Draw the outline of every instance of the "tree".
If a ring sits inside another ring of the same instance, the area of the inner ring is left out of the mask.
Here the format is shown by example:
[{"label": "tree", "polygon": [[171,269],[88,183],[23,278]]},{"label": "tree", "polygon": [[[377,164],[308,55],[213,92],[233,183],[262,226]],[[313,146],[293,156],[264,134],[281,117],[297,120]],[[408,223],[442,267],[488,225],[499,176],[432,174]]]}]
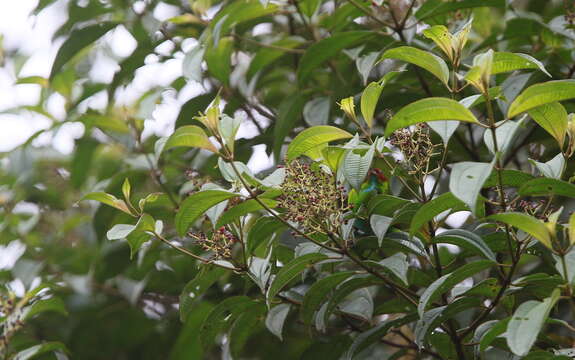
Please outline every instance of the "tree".
[{"label": "tree", "polygon": [[[83,124],[84,132],[69,157],[31,145],[33,139],[3,157],[0,169],[0,246],[26,249],[15,265],[0,271],[5,286],[0,292],[0,353],[7,359],[51,358],[106,359],[313,359],[431,359],[570,358],[573,353],[573,276],[575,261],[572,202],[575,192],[570,176],[575,145],[573,59],[573,7],[569,2],[400,0],[386,1],[341,0],[131,1],[68,1],[68,19],[56,34],[63,39],[49,77],[19,77],[16,83],[42,86],[40,103],[17,110],[32,111],[53,120],[52,132],[69,123]],[[181,74],[169,86],[149,89],[129,105],[117,101],[145,63],[182,60]],[[123,26],[138,43],[131,55],[117,61],[118,67],[110,83],[96,83],[89,75],[97,55],[110,57],[104,36]],[[171,136],[145,135],[145,120],[174,94],[187,94],[190,88],[202,90],[182,105]],[[246,165],[255,146],[263,144],[276,165],[256,174]],[[51,95],[64,98],[66,117],[59,122],[46,108]],[[178,14],[160,23],[153,13],[163,5]],[[106,107],[96,109],[86,105],[96,96],[106,97]],[[57,1],[39,1],[35,15]]]}]

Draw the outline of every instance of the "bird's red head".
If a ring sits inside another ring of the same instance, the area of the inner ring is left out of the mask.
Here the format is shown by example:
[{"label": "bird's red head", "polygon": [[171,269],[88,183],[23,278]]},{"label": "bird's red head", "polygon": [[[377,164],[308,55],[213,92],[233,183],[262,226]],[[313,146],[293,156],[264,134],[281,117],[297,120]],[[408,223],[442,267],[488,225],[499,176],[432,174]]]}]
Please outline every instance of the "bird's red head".
[{"label": "bird's red head", "polygon": [[382,183],[388,181],[388,179],[383,173],[380,169],[376,168],[372,168],[369,170],[369,174],[377,177],[378,181]]}]

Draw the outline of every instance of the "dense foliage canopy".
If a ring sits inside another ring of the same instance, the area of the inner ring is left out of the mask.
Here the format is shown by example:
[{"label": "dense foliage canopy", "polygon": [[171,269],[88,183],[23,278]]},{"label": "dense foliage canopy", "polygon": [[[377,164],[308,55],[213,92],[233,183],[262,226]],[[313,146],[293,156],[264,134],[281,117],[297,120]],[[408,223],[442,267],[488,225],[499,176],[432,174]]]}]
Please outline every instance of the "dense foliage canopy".
[{"label": "dense foliage canopy", "polygon": [[[575,216],[571,216],[575,191],[572,156],[575,151],[575,79],[575,6],[569,1],[504,0],[144,0],[68,0],[68,19],[54,36],[61,44],[48,77],[18,75],[24,59],[16,52],[6,53],[5,65],[14,71],[15,85],[41,87],[40,103],[9,111],[37,113],[53,123],[10,153],[0,154],[0,252],[22,249],[17,261],[0,269],[0,356],[6,359],[445,359],[569,359],[575,354]],[[181,63],[181,71],[170,85],[141,89],[134,82],[149,64]],[[83,132],[70,155],[62,155],[49,146],[35,146],[38,136],[59,133],[70,123],[81,124]],[[149,131],[158,107],[176,107],[184,100],[170,135],[162,137]],[[110,50],[110,34],[122,29],[138,44],[130,55],[120,58]],[[118,66],[110,82],[95,80],[91,68],[102,57]],[[56,98],[64,103],[65,117],[50,113],[48,103]],[[34,17],[59,0],[39,0]],[[257,161],[276,164],[263,171],[252,171]],[[174,15],[158,21],[160,7]],[[267,156],[251,156],[264,146]]]}]

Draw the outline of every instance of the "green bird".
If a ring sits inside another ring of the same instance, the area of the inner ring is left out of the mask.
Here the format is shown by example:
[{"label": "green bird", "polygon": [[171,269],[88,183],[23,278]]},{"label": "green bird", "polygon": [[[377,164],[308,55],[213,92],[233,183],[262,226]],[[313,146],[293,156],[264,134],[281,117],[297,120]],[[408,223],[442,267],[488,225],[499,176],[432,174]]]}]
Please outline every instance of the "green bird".
[{"label": "green bird", "polygon": [[360,213],[366,204],[367,205],[373,196],[380,194],[385,194],[389,193],[389,181],[380,169],[373,168],[370,169],[366,180],[361,186],[359,192],[354,189],[351,190],[348,196],[348,204],[352,205],[352,209],[355,218],[354,227],[361,235],[368,235],[373,234],[368,220]]}]

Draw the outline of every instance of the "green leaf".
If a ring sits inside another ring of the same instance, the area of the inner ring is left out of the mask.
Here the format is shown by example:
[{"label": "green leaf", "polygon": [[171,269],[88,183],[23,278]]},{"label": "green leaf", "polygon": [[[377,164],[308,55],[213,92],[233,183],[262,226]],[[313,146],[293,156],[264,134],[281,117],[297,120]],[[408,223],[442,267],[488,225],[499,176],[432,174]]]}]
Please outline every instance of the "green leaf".
[{"label": "green leaf", "polygon": [[492,7],[505,8],[506,4],[505,0],[468,0],[457,2],[447,2],[440,0],[431,0],[426,2],[416,11],[415,16],[418,20],[422,20],[431,17],[462,9],[481,7]]},{"label": "green leaf", "polygon": [[500,213],[489,216],[488,219],[496,220],[517,228],[532,236],[549,248],[551,248],[551,235],[548,229],[542,221],[535,218],[535,217],[522,213],[510,212],[508,213]]},{"label": "green leaf", "polygon": [[524,90],[519,96],[517,96],[508,109],[507,118],[512,118],[519,114],[537,107],[547,104],[575,98],[575,80],[557,80],[533,85]]},{"label": "green leaf", "polygon": [[246,244],[248,253],[253,253],[257,248],[266,243],[272,240],[273,235],[287,226],[281,222],[273,217],[260,217],[250,229],[248,233],[247,240],[247,244]]},{"label": "green leaf", "polygon": [[150,233],[155,231],[155,221],[151,216],[147,214],[143,214],[139,219],[134,228],[126,237],[126,239],[130,247],[131,253],[131,259],[135,255],[144,243],[150,239],[152,235]]},{"label": "green leaf", "polygon": [[76,141],[76,147],[72,157],[70,180],[73,186],[79,189],[85,182],[90,174],[90,171],[93,167],[93,161],[96,150],[101,143],[89,137],[84,137]]},{"label": "green leaf", "polygon": [[519,194],[523,196],[541,196],[556,195],[575,198],[575,185],[561,180],[548,178],[537,178],[524,183],[519,189]]},{"label": "green leaf", "polygon": [[[215,226],[216,229],[228,224],[232,222],[241,217],[260,210],[264,209],[260,203],[254,199],[249,199],[225,211],[222,215],[218,220]],[[277,206],[277,202],[271,199],[261,198],[260,201],[270,208],[274,208]]]},{"label": "green leaf", "polygon": [[542,63],[529,55],[525,54],[518,53],[502,52],[495,52],[493,57],[493,61],[491,74],[494,75],[499,73],[508,72],[524,69],[538,69],[540,70],[550,77],[551,76],[547,71]]},{"label": "green leaf", "polygon": [[277,161],[280,158],[282,148],[285,139],[292,130],[299,122],[301,118],[303,108],[305,104],[305,97],[301,95],[294,95],[286,98],[280,105],[278,112],[278,117],[273,129],[274,143],[274,155]]},{"label": "green leaf", "polygon": [[290,304],[280,304],[269,310],[265,322],[266,326],[270,332],[276,336],[283,342],[282,330],[290,310],[291,306]]},{"label": "green leaf", "polygon": [[327,259],[326,255],[318,253],[311,253],[295,258],[283,267],[279,271],[271,284],[266,296],[269,304],[274,297],[287,285],[294,279],[304,270],[308,267],[320,261]]},{"label": "green leaf", "polygon": [[11,358],[13,360],[28,360],[36,357],[43,354],[55,352],[57,351],[67,353],[68,351],[65,346],[65,345],[59,342],[44,342],[44,343],[32,346],[24,350],[19,351],[16,355]]},{"label": "green leaf", "polygon": [[170,351],[169,360],[178,360],[201,359],[203,358],[203,351],[198,334],[202,324],[207,316],[213,308],[212,304],[208,302],[200,302],[194,309],[195,311],[189,314],[184,322],[175,342]]},{"label": "green leaf", "polygon": [[197,44],[185,54],[184,58],[182,62],[182,73],[184,77],[190,80],[198,82],[202,82],[202,70],[201,65],[204,58],[205,51],[205,47],[200,44]]},{"label": "green leaf", "polygon": [[[529,162],[536,167],[539,172],[544,176],[548,178],[561,179],[564,170],[566,165],[565,158],[561,152],[552,159],[544,163],[538,162],[532,159],[529,159]],[[527,181],[525,181],[520,184],[522,184]]]},{"label": "green leaf", "polygon": [[447,192],[431,200],[418,209],[411,222],[410,229],[410,236],[414,236],[416,232],[420,230],[422,226],[431,221],[437,216],[446,211],[452,209],[452,211],[461,211],[469,209],[465,204],[450,192]]},{"label": "green leaf", "polygon": [[82,50],[100,38],[109,31],[116,27],[120,23],[114,22],[100,22],[96,24],[87,26],[83,28],[72,31],[72,32],[59,49],[54,61],[49,78],[52,80],[59,73],[63,66],[67,63],[77,54]]},{"label": "green leaf", "polygon": [[363,155],[356,152],[352,149],[348,151],[343,160],[342,169],[343,175],[350,185],[358,191],[363,183],[371,165],[375,153],[373,147],[370,147],[368,151]]},{"label": "green leaf", "polygon": [[180,236],[184,235],[189,227],[194,221],[208,210],[223,201],[239,196],[238,194],[219,190],[207,190],[205,191],[197,192],[187,197],[181,204],[175,219],[176,230]]},{"label": "green leaf", "polygon": [[[274,4],[268,4],[267,6],[263,6],[258,0],[246,0],[231,3],[221,7],[221,9],[210,22],[210,26],[214,33],[218,33],[221,35],[225,35],[233,27],[246,22],[252,20],[272,14],[278,10],[278,6]],[[217,36],[213,36],[215,41],[219,40]]]},{"label": "green leaf", "polygon": [[380,248],[384,237],[388,230],[393,220],[393,218],[376,214],[372,214],[370,218],[370,225],[372,229],[378,240],[378,244]]},{"label": "green leaf", "polygon": [[409,284],[407,276],[409,266],[409,262],[406,255],[403,253],[397,253],[393,255],[378,262],[368,260],[367,263],[379,268],[386,272],[387,272],[401,280],[407,287]]},{"label": "green leaf", "polygon": [[[296,48],[302,44],[302,38],[289,37],[270,43],[275,48],[268,48],[264,47],[259,49],[251,61],[249,68],[246,74],[247,79],[251,79],[259,71],[272,64],[277,60],[288,53],[287,51],[291,49]],[[282,50],[283,48],[287,50]]]},{"label": "green leaf", "polygon": [[464,162],[456,163],[453,167],[450,177],[449,188],[453,195],[465,203],[473,213],[474,211],[475,213],[478,196],[484,183],[492,172],[495,160],[495,157],[492,163]]},{"label": "green leaf", "polygon": [[324,126],[316,126],[306,129],[297,135],[290,144],[287,151],[287,160],[290,161],[309,151],[311,149],[318,146],[332,141],[350,138],[354,136],[349,133],[336,127],[323,125]]},{"label": "green leaf", "polygon": [[390,319],[382,321],[376,326],[358,335],[348,350],[341,359],[346,360],[352,360],[356,354],[360,352],[372,344],[380,341],[382,337],[383,337],[389,333],[390,329],[397,328],[415,321],[417,318],[415,314],[410,314],[397,319]]},{"label": "green leaf", "polygon": [[226,274],[227,270],[217,266],[202,266],[200,270],[194,278],[186,284],[181,293],[179,299],[179,308],[180,320],[185,324],[193,315],[194,305],[198,303],[204,293],[216,282],[223,276]]},{"label": "green leaf", "polygon": [[39,300],[33,303],[28,309],[23,316],[23,320],[27,320],[33,318],[35,315],[46,312],[55,312],[63,315],[67,315],[68,313],[65,305],[61,298],[57,297],[53,297],[43,300]]},{"label": "green leaf", "polygon": [[482,324],[477,328],[473,339],[480,344],[476,348],[476,352],[478,355],[488,348],[495,339],[500,335],[504,333],[507,327],[508,323],[510,319],[507,318],[500,321],[498,320],[489,321]]},{"label": "green leaf", "polygon": [[232,37],[225,37],[220,39],[216,45],[208,48],[205,54],[205,59],[208,66],[208,71],[223,84],[229,84],[231,71],[231,60],[234,47],[234,41]]},{"label": "green leaf", "polygon": [[128,214],[133,215],[127,205],[123,200],[118,199],[113,195],[102,192],[95,192],[85,195],[81,200],[95,200],[118,209]]},{"label": "green leaf", "polygon": [[328,124],[331,104],[331,101],[329,97],[319,97],[311,100],[306,103],[303,110],[303,116],[306,123],[311,126],[324,125]]},{"label": "green leaf", "polygon": [[[392,59],[404,61],[418,66],[430,72],[443,82],[447,87],[449,80],[449,70],[444,60],[430,52],[407,46],[394,48],[386,51],[381,58],[381,60],[388,59]],[[442,120],[448,120],[446,117]]]},{"label": "green leaf", "polygon": [[316,68],[329,59],[335,56],[344,49],[365,43],[376,35],[370,31],[350,31],[336,33],[315,43],[306,50],[300,61],[297,73],[297,79],[300,84],[306,82],[313,73]]},{"label": "green leaf", "polygon": [[567,134],[568,120],[568,115],[563,105],[557,102],[553,102],[534,108],[528,111],[529,116],[538,124],[557,140],[560,148],[563,147],[565,136]]},{"label": "green leaf", "polygon": [[315,282],[307,291],[303,300],[300,310],[300,317],[305,325],[308,326],[312,323],[313,317],[316,312],[329,296],[332,290],[355,273],[351,271],[346,272],[340,272],[329,275]]},{"label": "green leaf", "polygon": [[[335,310],[338,305],[350,294],[357,290],[376,285],[380,285],[384,282],[382,280],[370,274],[365,275],[356,275],[346,280],[338,286],[327,304],[327,305],[323,314],[323,319],[326,324],[330,316]],[[316,317],[316,328],[317,326],[318,317],[321,317],[320,312]]]},{"label": "green leaf", "polygon": [[214,342],[214,337],[231,325],[234,320],[247,309],[254,305],[254,301],[246,296],[233,296],[227,298],[214,307],[202,324],[199,335],[202,345],[206,348],[210,347]]},{"label": "green leaf", "polygon": [[231,354],[235,359],[239,359],[242,351],[244,348],[251,335],[258,331],[262,316],[266,311],[266,306],[261,303],[254,303],[240,314],[234,323],[229,333],[230,348]]},{"label": "green leaf", "polygon": [[472,232],[462,229],[453,229],[442,232],[433,239],[433,243],[446,243],[453,244],[482,256],[489,260],[496,261],[495,255],[493,252],[480,236]]},{"label": "green leaf", "polygon": [[377,82],[372,82],[365,88],[362,94],[361,99],[361,112],[363,117],[369,128],[373,127],[373,118],[378,101],[383,88],[383,85]]},{"label": "green leaf", "polygon": [[303,1],[299,1],[297,7],[298,5],[301,10],[301,12],[309,18],[311,18],[318,9],[322,2],[321,0],[301,0]]},{"label": "green leaf", "polygon": [[560,297],[560,289],[555,289],[551,295],[542,302],[531,300],[523,303],[517,308],[508,324],[506,335],[507,343],[512,352],[519,356],[526,356],[535,342],[553,307]]},{"label": "green leaf", "polygon": [[391,135],[395,130],[419,123],[435,121],[452,120],[474,123],[478,123],[477,119],[466,107],[454,100],[436,97],[437,98],[428,98],[416,101],[404,107],[394,115],[387,125],[385,131],[385,136]]},{"label": "green leaf", "polygon": [[480,260],[468,263],[458,268],[454,272],[444,275],[428,286],[421,296],[418,306],[418,312],[421,318],[422,317],[428,305],[439,298],[444,293],[460,282],[471,276],[496,264],[496,262],[489,260]]},{"label": "green leaf", "polygon": [[198,126],[192,125],[178,127],[175,132],[170,136],[164,146],[163,151],[165,151],[172,148],[181,146],[186,147],[196,147],[205,149],[210,151],[216,153],[218,152],[217,148],[213,145],[207,136],[203,129]]},{"label": "green leaf", "polygon": [[[517,170],[503,169],[501,172],[503,185],[507,187],[520,187],[526,182],[533,179],[534,177],[533,175]],[[483,183],[483,188],[494,187],[498,186],[498,175],[496,172],[492,172],[488,179]]]},{"label": "green leaf", "polygon": [[[521,120],[517,122],[511,120],[503,122],[498,122],[496,125],[498,126],[495,131],[496,135],[496,139],[498,146],[498,150],[501,154],[503,156],[510,150],[513,143],[517,138],[517,134],[520,130],[522,126],[523,121]],[[491,131],[484,131],[484,143],[491,153],[495,155],[495,147],[493,141],[493,137]]]}]

